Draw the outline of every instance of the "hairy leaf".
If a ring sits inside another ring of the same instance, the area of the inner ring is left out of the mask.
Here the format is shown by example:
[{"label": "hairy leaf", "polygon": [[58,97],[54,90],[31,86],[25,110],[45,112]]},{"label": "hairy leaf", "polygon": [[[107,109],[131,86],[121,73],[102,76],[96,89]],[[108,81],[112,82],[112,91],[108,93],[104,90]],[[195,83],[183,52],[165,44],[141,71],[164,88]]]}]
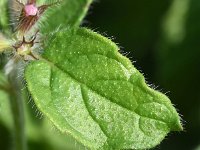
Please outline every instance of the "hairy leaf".
[{"label": "hairy leaf", "polygon": [[95,149],[144,149],[153,147],[160,143],[169,132],[182,130],[180,119],[175,109],[168,98],[160,92],[155,91],[147,86],[141,73],[135,69],[129,60],[118,52],[119,48],[110,40],[98,34],[86,29],[67,29],[53,34],[47,45],[42,60],[30,63],[26,69],[25,74],[26,80],[28,84],[28,88],[34,99],[37,106],[55,125],[59,129],[65,133],[69,133],[86,146]]},{"label": "hairy leaf", "polygon": [[43,24],[41,30],[44,32],[54,31],[55,29],[59,27],[73,26],[79,26],[86,14],[89,7],[92,2],[92,0],[63,0],[57,5],[59,6],[52,6],[52,9],[46,10],[48,11],[44,13],[46,14],[45,20],[42,21]]}]

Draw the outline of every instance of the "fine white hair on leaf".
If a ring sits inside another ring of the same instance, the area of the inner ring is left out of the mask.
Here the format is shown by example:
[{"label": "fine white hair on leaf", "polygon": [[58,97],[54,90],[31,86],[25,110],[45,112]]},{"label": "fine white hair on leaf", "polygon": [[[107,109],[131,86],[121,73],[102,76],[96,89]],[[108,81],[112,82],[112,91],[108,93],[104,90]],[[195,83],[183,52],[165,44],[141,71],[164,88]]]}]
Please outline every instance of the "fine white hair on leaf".
[{"label": "fine white hair on leaf", "polygon": [[36,118],[42,119],[43,115],[41,111],[37,110],[36,114]]},{"label": "fine white hair on leaf", "polygon": [[28,100],[27,104],[29,104],[33,102],[33,100],[31,95],[28,91]]}]

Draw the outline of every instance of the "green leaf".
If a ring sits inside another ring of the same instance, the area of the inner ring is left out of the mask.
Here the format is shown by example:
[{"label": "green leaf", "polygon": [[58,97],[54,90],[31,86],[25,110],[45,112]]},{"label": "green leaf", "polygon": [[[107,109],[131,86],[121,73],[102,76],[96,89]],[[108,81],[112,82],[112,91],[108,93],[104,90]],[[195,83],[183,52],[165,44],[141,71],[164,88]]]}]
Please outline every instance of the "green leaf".
[{"label": "green leaf", "polygon": [[135,69],[129,60],[118,52],[119,48],[110,40],[102,36],[87,29],[66,29],[54,34],[47,44],[42,60],[32,62],[26,67],[25,75],[29,90],[33,97],[38,108],[54,123],[56,127],[64,133],[69,133],[86,146],[95,149],[144,149],[153,147],[160,143],[170,131],[178,131],[182,130],[180,119],[175,109],[168,98],[161,93],[149,88],[145,83],[144,78],[140,72]]},{"label": "green leaf", "polygon": [[[40,139],[38,140],[45,140],[47,144],[48,142],[49,148],[50,146],[52,150],[83,150],[85,147],[76,141],[75,140],[74,138],[67,134],[61,134],[60,131],[56,130],[55,126],[49,120],[45,119],[43,119],[43,122],[42,127],[40,133]],[[54,130],[51,129],[53,128]]]},{"label": "green leaf", "polygon": [[47,10],[45,13],[47,17],[44,17],[44,20],[42,21],[43,25],[41,27],[41,31],[48,33],[51,31],[53,31],[57,28],[59,27],[73,26],[79,26],[86,14],[92,1],[93,0],[62,0],[58,6],[52,6],[52,9]]}]

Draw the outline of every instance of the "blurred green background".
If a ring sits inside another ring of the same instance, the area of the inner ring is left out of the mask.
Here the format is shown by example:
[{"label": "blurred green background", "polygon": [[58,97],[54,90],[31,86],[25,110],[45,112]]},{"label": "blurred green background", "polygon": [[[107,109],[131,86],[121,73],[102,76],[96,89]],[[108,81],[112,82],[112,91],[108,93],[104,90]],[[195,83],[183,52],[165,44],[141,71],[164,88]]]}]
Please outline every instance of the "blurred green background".
[{"label": "blurred green background", "polygon": [[[143,73],[148,83],[152,86],[168,95],[182,117],[185,130],[179,133],[170,133],[168,137],[158,146],[154,149],[167,150],[197,150],[200,143],[200,0],[128,0],[124,1],[114,0],[99,0],[93,4],[83,24],[83,25],[93,29],[108,37],[111,37],[121,48],[122,52],[130,58],[137,69]],[[78,143],[69,137],[64,137],[57,131],[44,119],[39,119],[40,117],[36,116],[37,113],[36,108],[32,108],[33,103],[25,103],[28,114],[34,119],[27,121],[26,125],[28,128],[29,146],[31,150],[61,150],[86,149]],[[9,122],[0,120],[0,149],[4,150],[8,149],[12,144],[12,134],[10,134],[11,127],[7,128],[5,124]]]}]

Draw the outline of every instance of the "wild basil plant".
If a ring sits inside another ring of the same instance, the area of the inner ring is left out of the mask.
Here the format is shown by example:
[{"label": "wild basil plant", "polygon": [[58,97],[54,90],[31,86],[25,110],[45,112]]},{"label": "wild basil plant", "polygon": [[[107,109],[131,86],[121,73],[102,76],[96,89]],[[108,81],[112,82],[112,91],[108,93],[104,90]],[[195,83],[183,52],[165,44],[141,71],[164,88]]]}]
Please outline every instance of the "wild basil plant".
[{"label": "wild basil plant", "polygon": [[[154,147],[162,141],[170,131],[181,131],[182,127],[179,116],[167,96],[151,88],[147,85],[143,76],[133,65],[129,59],[119,53],[119,47],[109,39],[87,28],[79,27],[92,1],[93,0],[69,0],[57,1],[35,0],[0,0],[0,27],[2,30],[0,37],[0,48],[2,64],[1,69],[0,88],[1,92],[0,109],[0,118],[10,129],[14,133],[16,150],[23,150],[27,149],[27,138],[31,138],[34,134],[37,139],[37,132],[41,132],[41,128],[30,122],[32,116],[27,111],[27,104],[27,90],[33,99],[32,106],[36,105],[37,114],[45,119],[50,121],[63,135],[70,135],[89,149],[113,150],[128,149],[149,149]],[[24,127],[25,125],[34,130],[30,131]]]}]

